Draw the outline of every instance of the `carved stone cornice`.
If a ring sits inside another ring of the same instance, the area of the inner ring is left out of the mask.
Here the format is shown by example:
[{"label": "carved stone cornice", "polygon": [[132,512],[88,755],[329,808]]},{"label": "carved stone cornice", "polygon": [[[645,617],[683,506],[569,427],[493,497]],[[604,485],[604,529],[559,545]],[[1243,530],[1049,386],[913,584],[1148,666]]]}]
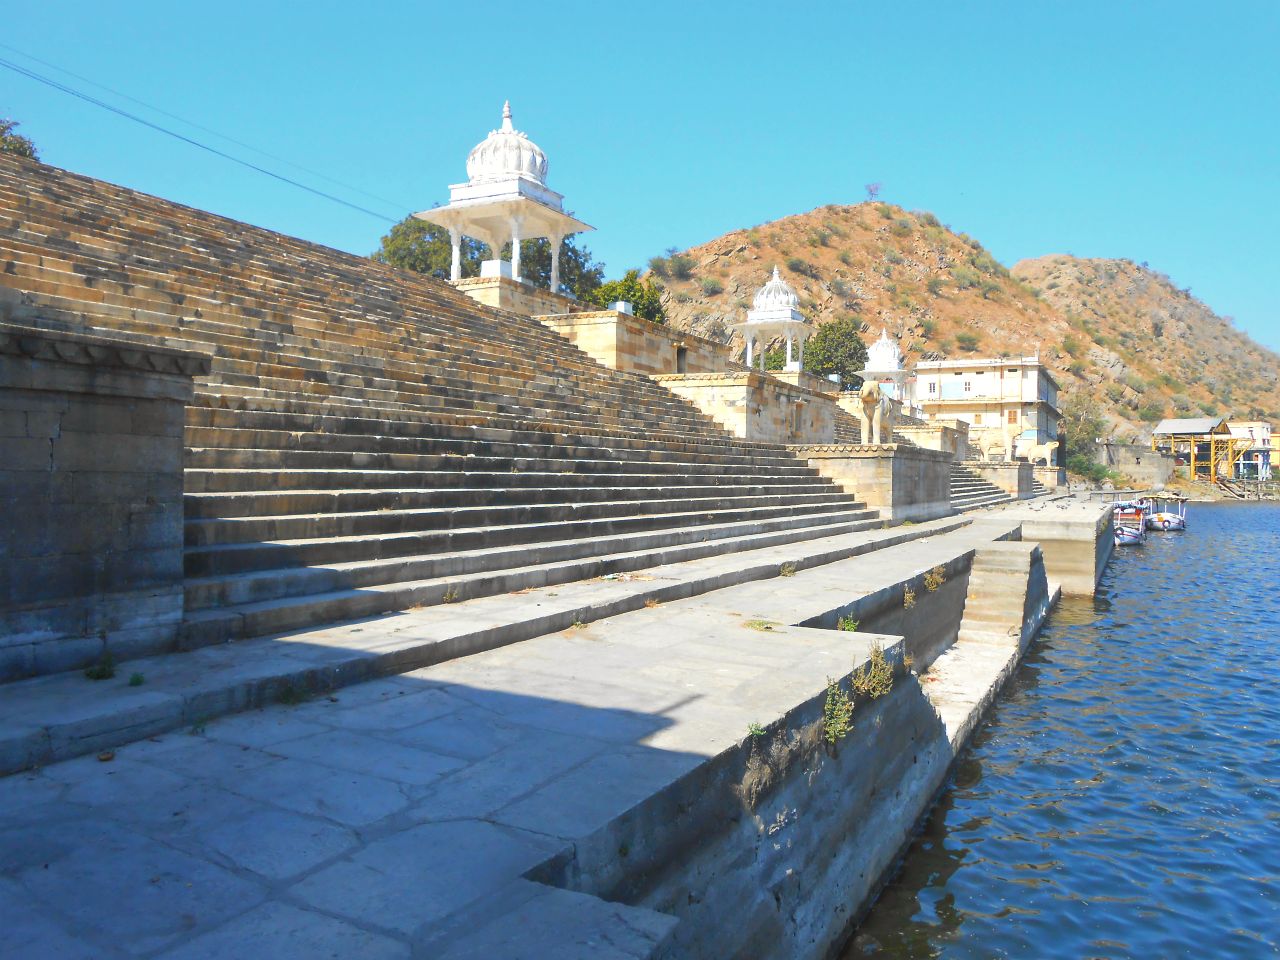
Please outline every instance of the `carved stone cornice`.
[{"label": "carved stone cornice", "polygon": [[208,353],[157,345],[96,333],[83,333],[44,329],[9,323],[0,323],[0,354],[44,361],[191,377],[207,375],[211,370],[212,356]]}]

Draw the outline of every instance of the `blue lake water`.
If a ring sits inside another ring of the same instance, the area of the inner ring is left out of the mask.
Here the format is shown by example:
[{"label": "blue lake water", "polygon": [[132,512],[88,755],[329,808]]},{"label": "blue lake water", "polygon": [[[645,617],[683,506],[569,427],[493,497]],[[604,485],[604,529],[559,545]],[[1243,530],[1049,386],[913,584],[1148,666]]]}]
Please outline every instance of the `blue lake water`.
[{"label": "blue lake water", "polygon": [[1191,505],[1188,532],[1153,535],[1144,546],[1118,549],[1095,600],[1063,600],[985,724],[958,762],[953,780],[902,865],[844,952],[843,960],[867,958],[1250,958],[1280,956],[1280,538],[1280,506],[1267,504]]}]

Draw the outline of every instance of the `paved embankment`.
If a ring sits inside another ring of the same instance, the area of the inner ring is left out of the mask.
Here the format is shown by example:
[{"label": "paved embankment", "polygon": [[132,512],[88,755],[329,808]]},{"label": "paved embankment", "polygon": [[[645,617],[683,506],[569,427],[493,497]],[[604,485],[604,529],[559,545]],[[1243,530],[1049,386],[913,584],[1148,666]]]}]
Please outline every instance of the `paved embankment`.
[{"label": "paved embankment", "polygon": [[[0,709],[0,774],[85,754],[311,692],[331,690],[374,677],[398,673],[644,607],[648,603],[690,597],[735,584],[777,578],[784,564],[802,570],[965,526],[968,518],[952,518],[921,526],[866,530],[795,543],[786,531],[751,536],[752,547],[722,554],[722,540],[670,548],[660,563],[633,574],[618,574],[536,590],[528,589],[326,628],[206,648],[175,657],[162,656],[129,661],[114,680],[91,684],[77,671],[8,685]],[[130,687],[127,679],[136,673],[146,682]],[[540,586],[548,582],[549,572],[539,568]]]},{"label": "paved embankment", "polygon": [[[840,912],[870,894],[944,777],[959,741],[1018,654],[1020,642],[962,641],[943,654],[923,679],[903,678],[888,697],[859,706],[849,738],[830,750],[815,736],[828,677],[844,677],[866,656],[872,636],[790,625],[847,615],[858,602],[874,620],[915,590],[922,608],[946,595],[921,584],[937,566],[963,577],[975,552],[1011,531],[1008,521],[986,519],[954,529],[945,523],[882,533],[916,533],[912,541],[770,579],[626,613],[391,678],[363,683],[296,706],[274,706],[119,748],[108,763],[89,756],[0,780],[0,816],[8,858],[0,884],[5,955],[226,957],[250,940],[264,956],[313,956],[320,947],[357,956],[712,956],[735,936],[759,937],[759,955],[799,955],[833,942],[850,918]],[[522,605],[555,604],[562,587],[516,597]],[[840,851],[828,870],[819,851]],[[731,930],[722,927],[732,917],[751,917]],[[881,636],[892,656],[900,640]]]}]

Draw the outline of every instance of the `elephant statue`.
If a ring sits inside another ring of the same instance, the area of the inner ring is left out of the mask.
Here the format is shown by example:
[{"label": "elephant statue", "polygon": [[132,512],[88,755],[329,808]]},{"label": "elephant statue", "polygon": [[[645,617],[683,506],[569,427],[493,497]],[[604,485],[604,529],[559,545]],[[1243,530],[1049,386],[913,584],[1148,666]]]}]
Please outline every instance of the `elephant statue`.
[{"label": "elephant statue", "polygon": [[894,409],[891,400],[882,390],[879,384],[873,381],[867,381],[862,386],[859,395],[861,405],[859,414],[862,442],[875,444],[892,443],[894,415]]},{"label": "elephant statue", "polygon": [[1033,465],[1037,465],[1039,460],[1043,460],[1045,466],[1053,466],[1055,453],[1059,446],[1059,441],[1055,440],[1041,444],[1035,444],[1026,451],[1027,460]]},{"label": "elephant statue", "polygon": [[976,437],[976,443],[982,454],[982,459],[987,460],[993,459],[993,452],[997,450],[1001,451],[1005,460],[1011,461],[1013,457],[1013,442],[1007,431],[984,430]]}]

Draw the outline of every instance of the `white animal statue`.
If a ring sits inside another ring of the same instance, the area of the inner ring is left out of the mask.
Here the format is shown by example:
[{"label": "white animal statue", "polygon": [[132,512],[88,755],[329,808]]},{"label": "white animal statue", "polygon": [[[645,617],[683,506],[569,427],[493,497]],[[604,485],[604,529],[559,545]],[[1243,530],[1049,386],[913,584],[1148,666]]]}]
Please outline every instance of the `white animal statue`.
[{"label": "white animal statue", "polygon": [[981,451],[984,460],[991,460],[994,451],[1000,450],[1006,460],[1012,460],[1013,446],[1012,440],[1006,431],[984,430],[977,435],[976,442]]},{"label": "white animal statue", "polygon": [[1046,466],[1053,466],[1055,453],[1059,445],[1059,441],[1054,441],[1032,445],[1026,452],[1027,461],[1035,465],[1039,460],[1043,460]]},{"label": "white animal statue", "polygon": [[865,381],[859,393],[861,405],[859,414],[862,442],[875,444],[892,443],[894,412],[892,401],[881,389],[879,383],[872,381]]}]

